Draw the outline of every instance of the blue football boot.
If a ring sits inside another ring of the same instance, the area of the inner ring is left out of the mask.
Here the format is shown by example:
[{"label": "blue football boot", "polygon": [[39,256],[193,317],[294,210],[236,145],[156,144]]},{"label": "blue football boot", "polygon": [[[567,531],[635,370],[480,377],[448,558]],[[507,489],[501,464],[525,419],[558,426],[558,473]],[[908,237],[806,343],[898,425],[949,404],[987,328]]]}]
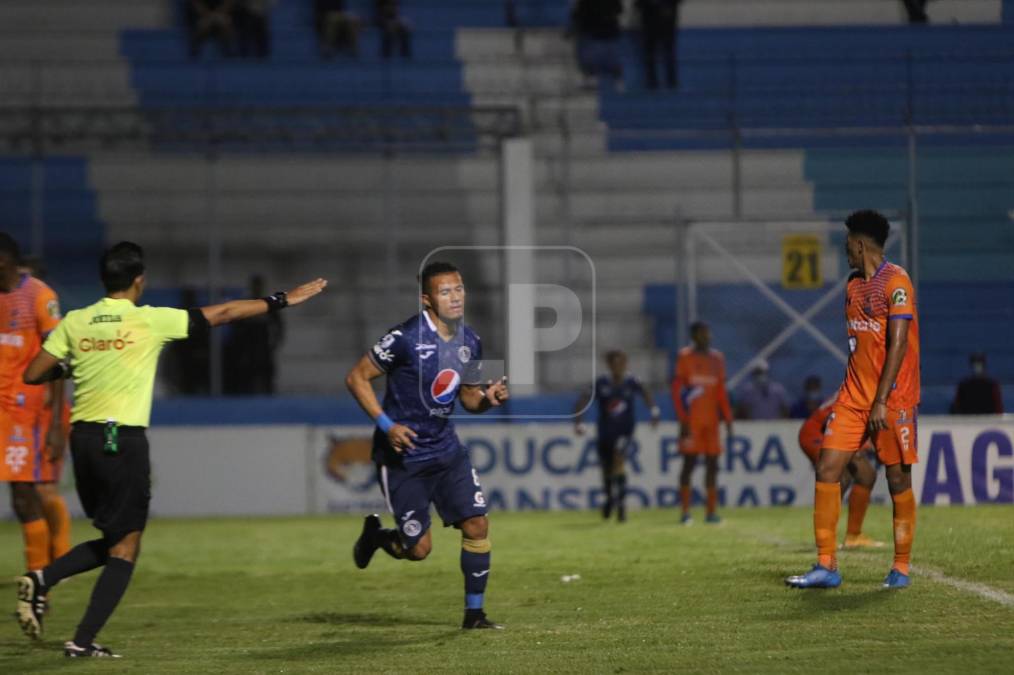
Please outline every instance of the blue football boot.
[{"label": "blue football boot", "polygon": [[834,571],[817,564],[807,573],[803,575],[791,576],[785,579],[786,585],[795,588],[836,588],[840,586],[842,582],[842,577],[838,571]]},{"label": "blue football boot", "polygon": [[883,587],[891,589],[906,588],[910,586],[910,577],[902,573],[896,569],[892,568],[883,583]]}]

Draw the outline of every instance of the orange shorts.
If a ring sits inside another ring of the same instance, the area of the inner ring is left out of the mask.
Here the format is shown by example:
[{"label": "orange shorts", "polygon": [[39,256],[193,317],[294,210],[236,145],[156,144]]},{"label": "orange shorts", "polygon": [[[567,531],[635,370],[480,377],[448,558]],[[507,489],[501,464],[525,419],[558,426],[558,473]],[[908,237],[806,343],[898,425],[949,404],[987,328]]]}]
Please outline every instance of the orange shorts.
[{"label": "orange shorts", "polygon": [[822,448],[845,451],[861,450],[868,440],[872,442],[880,462],[886,466],[917,463],[916,410],[888,410],[887,420],[888,428],[880,431],[873,438],[869,438],[866,429],[869,411],[861,411],[836,403],[826,425]]},{"label": "orange shorts", "polygon": [[[0,408],[0,473],[0,482],[59,482],[62,473],[63,457],[55,461],[49,459],[45,442],[45,438],[53,412],[48,408],[20,408],[13,410]],[[69,431],[69,409],[65,407],[63,411],[63,425],[65,440]]]},{"label": "orange shorts", "polygon": [[717,425],[696,427],[691,424],[689,436],[680,439],[680,452],[684,455],[696,455],[717,456],[721,454],[721,445],[719,439],[719,430]]}]

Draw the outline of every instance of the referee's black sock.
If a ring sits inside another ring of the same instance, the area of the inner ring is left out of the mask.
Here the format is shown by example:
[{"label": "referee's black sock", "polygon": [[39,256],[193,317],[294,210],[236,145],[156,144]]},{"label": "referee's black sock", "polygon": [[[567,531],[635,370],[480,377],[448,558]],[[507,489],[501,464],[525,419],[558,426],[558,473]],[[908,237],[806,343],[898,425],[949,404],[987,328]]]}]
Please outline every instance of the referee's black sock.
[{"label": "referee's black sock", "polygon": [[105,624],[115,609],[127,589],[134,567],[134,563],[115,557],[110,557],[95,586],[85,614],[74,635],[74,643],[80,646],[90,646],[94,641],[95,637]]},{"label": "referee's black sock", "polygon": [[52,587],[64,579],[104,565],[108,559],[108,546],[103,539],[97,539],[80,544],[76,546],[42,570],[41,584],[47,589]]}]

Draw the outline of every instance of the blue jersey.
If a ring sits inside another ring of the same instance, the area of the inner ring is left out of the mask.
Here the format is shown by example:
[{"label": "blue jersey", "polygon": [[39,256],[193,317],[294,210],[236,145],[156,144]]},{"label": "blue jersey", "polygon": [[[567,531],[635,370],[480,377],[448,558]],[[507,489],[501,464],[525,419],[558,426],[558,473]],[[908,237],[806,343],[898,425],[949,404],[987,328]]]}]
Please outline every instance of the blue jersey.
[{"label": "blue jersey", "polygon": [[638,379],[631,375],[626,375],[620,383],[616,384],[610,376],[604,375],[596,380],[594,388],[594,397],[598,404],[598,425],[599,437],[629,435],[633,433],[635,422],[634,404],[636,396],[642,393],[643,389]]},{"label": "blue jersey", "polygon": [[[463,450],[449,416],[453,414],[461,385],[476,385],[481,383],[481,344],[477,334],[462,324],[450,342],[441,338],[428,314],[424,312],[391,329],[368,353],[375,365],[387,374],[387,383],[383,403],[384,412],[396,423],[407,426],[418,435],[413,442],[415,448],[401,454],[405,462],[422,462]],[[378,429],[374,436],[375,459],[384,462],[397,457],[385,434]]]}]

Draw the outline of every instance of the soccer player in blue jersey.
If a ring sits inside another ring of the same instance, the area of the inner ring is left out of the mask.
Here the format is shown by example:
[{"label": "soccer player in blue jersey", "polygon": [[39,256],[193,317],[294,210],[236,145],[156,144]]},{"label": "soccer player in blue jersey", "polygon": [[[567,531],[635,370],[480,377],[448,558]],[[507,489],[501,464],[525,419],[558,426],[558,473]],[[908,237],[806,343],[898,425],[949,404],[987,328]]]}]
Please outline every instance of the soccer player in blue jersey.
[{"label": "soccer player in blue jersey", "polygon": [[660,416],[660,411],[649,392],[638,379],[627,371],[627,355],[618,349],[606,353],[606,362],[610,372],[597,378],[592,389],[579,400],[575,410],[575,430],[578,435],[583,435],[582,413],[593,398],[598,403],[598,453],[606,499],[602,511],[603,519],[609,519],[615,506],[618,521],[626,521],[625,507],[626,485],[625,463],[634,434],[635,424],[634,402],[637,395],[642,396],[650,410],[653,427],[657,427]]},{"label": "soccer player in blue jersey", "polygon": [[[464,322],[465,290],[459,270],[447,262],[433,262],[424,267],[419,278],[423,312],[390,330],[348,373],[345,385],[377,426],[373,441],[373,459],[377,466],[379,483],[395,522],[395,528],[384,529],[378,514],[368,516],[353,551],[355,565],[364,570],[379,547],[394,558],[421,561],[429,555],[432,547],[429,508],[434,504],[445,526],[454,526],[462,532],[461,568],[465,581],[465,611],[463,629],[502,628],[486,618],[483,607],[485,590],[489,576],[491,547],[488,535],[487,503],[476,473],[451,421],[457,399],[469,413],[482,413],[510,398],[505,379],[485,384],[481,382],[482,350],[480,339]],[[373,391],[371,381],[386,374],[388,382],[382,406]]]}]

